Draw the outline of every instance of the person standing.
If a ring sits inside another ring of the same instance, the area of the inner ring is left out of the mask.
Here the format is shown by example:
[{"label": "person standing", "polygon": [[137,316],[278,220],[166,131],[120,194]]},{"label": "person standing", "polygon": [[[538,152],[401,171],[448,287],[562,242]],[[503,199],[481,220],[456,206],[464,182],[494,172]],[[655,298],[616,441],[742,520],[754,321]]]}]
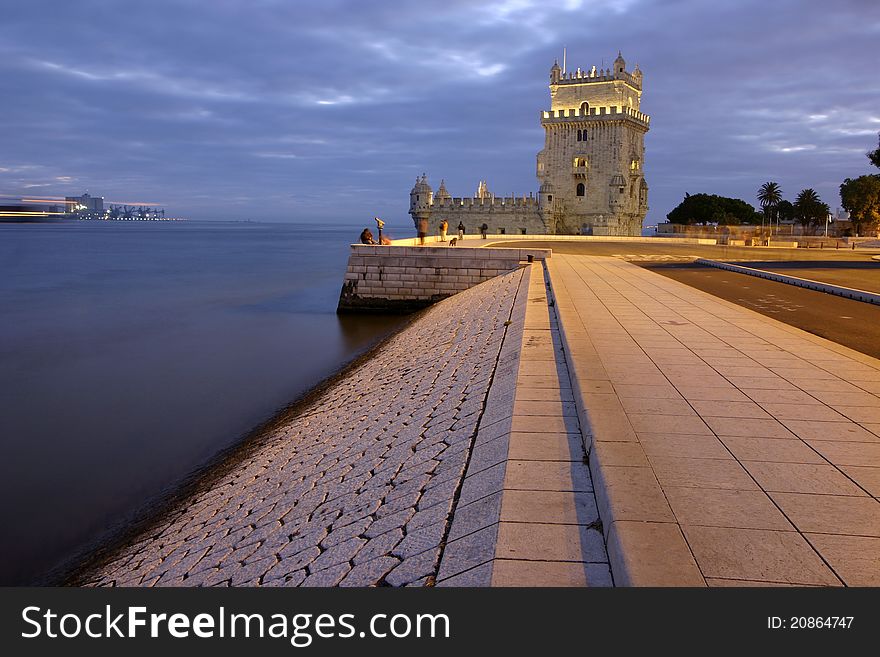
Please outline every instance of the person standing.
[{"label": "person standing", "polygon": [[488,229],[488,225],[485,223],[483,223],[480,228],[481,237],[482,239],[486,239],[486,237]]},{"label": "person standing", "polygon": [[444,218],[440,223],[439,229],[440,233],[440,242],[447,242],[446,238],[448,227],[448,223]]},{"label": "person standing", "polygon": [[464,235],[465,229],[464,223],[460,221],[457,228],[458,232],[458,240],[462,240]]},{"label": "person standing", "polygon": [[428,229],[428,221],[425,217],[419,220],[418,225],[418,236],[420,245],[425,245],[425,240],[427,235]]}]

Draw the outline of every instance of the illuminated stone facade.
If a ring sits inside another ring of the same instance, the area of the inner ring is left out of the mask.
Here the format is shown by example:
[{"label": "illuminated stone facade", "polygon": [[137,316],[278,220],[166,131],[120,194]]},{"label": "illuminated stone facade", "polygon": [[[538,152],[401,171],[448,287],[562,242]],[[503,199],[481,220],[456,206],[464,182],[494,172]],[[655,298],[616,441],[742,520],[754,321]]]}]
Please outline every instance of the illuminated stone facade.
[{"label": "illuminated stone facade", "polygon": [[545,147],[537,156],[537,175],[540,185],[537,196],[495,197],[481,181],[476,194],[469,198],[450,197],[443,181],[435,194],[424,175],[418,179],[410,194],[410,213],[417,229],[420,220],[427,219],[432,233],[443,218],[448,221],[450,234],[454,235],[459,222],[463,223],[468,234],[476,233],[484,223],[489,233],[526,234],[543,233],[639,236],[646,212],[648,188],[644,178],[644,135],[648,131],[650,118],[641,112],[642,74],[638,67],[629,73],[623,58],[619,54],[611,69],[564,71],[555,62],[550,72],[551,110],[541,112],[541,124],[545,131]]}]

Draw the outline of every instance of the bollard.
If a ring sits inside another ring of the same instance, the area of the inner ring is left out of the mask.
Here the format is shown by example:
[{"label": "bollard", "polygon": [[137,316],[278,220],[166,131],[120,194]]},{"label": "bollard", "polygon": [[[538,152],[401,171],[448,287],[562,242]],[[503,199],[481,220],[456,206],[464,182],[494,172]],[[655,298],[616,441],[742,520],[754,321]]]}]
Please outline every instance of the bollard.
[{"label": "bollard", "polygon": [[534,256],[533,254],[529,254],[528,253],[527,258],[528,263],[533,263],[534,261]]}]

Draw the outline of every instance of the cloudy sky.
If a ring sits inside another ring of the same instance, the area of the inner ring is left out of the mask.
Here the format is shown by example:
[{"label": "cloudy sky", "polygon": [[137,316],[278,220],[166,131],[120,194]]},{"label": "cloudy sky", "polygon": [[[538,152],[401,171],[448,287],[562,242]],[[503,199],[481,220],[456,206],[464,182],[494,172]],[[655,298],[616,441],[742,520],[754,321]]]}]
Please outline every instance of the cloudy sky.
[{"label": "cloudy sky", "polygon": [[840,204],[836,189],[843,178],[870,172],[865,152],[876,147],[880,121],[880,3],[876,0],[496,0],[406,0],[397,2],[334,0],[12,0],[5,2],[0,29],[0,194],[59,196],[89,191],[113,201],[162,203],[170,213],[196,219],[260,219],[276,221],[359,221],[377,214],[405,226],[409,188],[423,170],[436,187],[443,176],[452,195],[472,195],[482,177],[498,195],[536,191],[535,154],[544,145],[538,110],[549,108],[548,72],[565,45],[569,68],[610,65],[619,50],[645,73],[642,110],[653,117],[644,160],[651,207],[646,223],[661,221],[686,193],[717,193],[752,201],[761,182],[775,179],[790,200],[804,187],[814,187],[833,208]]}]

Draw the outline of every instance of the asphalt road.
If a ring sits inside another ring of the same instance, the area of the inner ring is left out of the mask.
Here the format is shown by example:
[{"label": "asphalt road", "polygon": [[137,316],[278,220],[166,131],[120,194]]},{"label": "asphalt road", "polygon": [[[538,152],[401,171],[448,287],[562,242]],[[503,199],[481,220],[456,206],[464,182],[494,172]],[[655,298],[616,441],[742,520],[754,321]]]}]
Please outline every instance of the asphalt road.
[{"label": "asphalt road", "polygon": [[[528,246],[536,248],[550,248],[557,253],[620,257],[718,297],[737,304],[876,358],[880,358],[880,306],[847,299],[816,291],[696,264],[690,262],[697,257],[745,264],[749,266],[860,289],[880,291],[880,263],[870,258],[876,251],[817,249],[761,249],[704,245],[649,243],[579,242],[549,241],[545,242],[528,241]],[[524,245],[523,241],[509,243],[511,247]]]},{"label": "asphalt road", "polygon": [[880,358],[880,306],[844,298],[817,291],[692,263],[658,264],[639,263],[648,269],[706,292],[876,358]]},{"label": "asphalt road", "polygon": [[[778,273],[871,292],[880,293],[880,262],[876,261],[863,262],[851,261],[780,261],[738,262],[737,264]],[[731,259],[726,262],[736,262]]]}]

